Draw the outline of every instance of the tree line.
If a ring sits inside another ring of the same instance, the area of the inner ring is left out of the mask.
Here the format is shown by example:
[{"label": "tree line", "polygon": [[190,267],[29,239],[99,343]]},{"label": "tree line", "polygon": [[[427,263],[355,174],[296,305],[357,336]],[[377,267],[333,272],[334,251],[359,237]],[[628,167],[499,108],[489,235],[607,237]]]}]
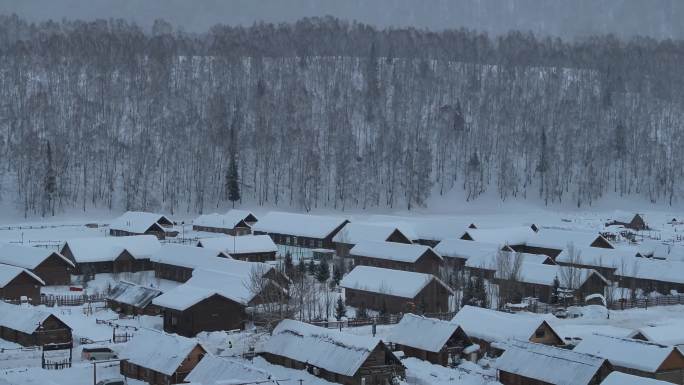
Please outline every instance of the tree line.
[{"label": "tree line", "polygon": [[68,21],[31,24],[15,16],[0,16],[0,199],[9,200],[27,215],[48,215],[69,207],[205,212],[235,200],[309,210],[316,208],[422,207],[433,196],[461,190],[466,200],[476,199],[489,190],[503,199],[540,199],[547,204],[568,201],[583,207],[606,195],[637,196],[673,204],[683,196],[681,180],[684,168],[682,116],[684,43],[640,38],[624,41],[608,35],[567,42],[516,30],[497,37],[464,29],[436,32],[409,28],[381,29],[331,18],[312,18],[286,24],[259,23],[249,27],[216,26],[202,34],[185,33],[158,19],[149,33],[123,20]]}]

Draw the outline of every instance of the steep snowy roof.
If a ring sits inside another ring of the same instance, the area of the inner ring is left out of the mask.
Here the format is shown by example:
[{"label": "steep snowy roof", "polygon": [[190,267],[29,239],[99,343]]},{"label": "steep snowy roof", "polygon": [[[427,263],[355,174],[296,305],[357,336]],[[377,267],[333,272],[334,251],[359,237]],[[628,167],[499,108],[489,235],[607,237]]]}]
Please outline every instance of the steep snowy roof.
[{"label": "steep snowy roof", "polygon": [[283,212],[269,212],[254,225],[253,230],[268,233],[286,234],[314,238],[324,238],[331,234],[335,229],[343,225],[348,220],[338,217],[300,214]]},{"label": "steep snowy roof", "polygon": [[367,266],[356,266],[351,272],[344,277],[340,284],[341,287],[345,288],[385,294],[405,298],[413,298],[434,279],[441,283],[444,287],[448,287],[431,274],[427,274],[389,269]]},{"label": "steep snowy roof", "polygon": [[498,258],[509,258],[511,265],[518,254],[520,255],[523,263],[536,264],[540,264],[551,263],[552,261],[548,256],[540,254],[536,254],[520,253],[504,251],[495,251],[497,252],[487,254],[485,253],[473,256],[466,261],[465,266],[470,268],[490,270],[496,270]]},{"label": "steep snowy roof", "polygon": [[[247,218],[251,213],[246,211],[238,210],[231,210],[225,214],[214,213],[201,215],[193,221],[193,225],[228,229],[232,229]],[[249,226],[245,222],[244,225]]]},{"label": "steep snowy roof", "polygon": [[[38,325],[42,323],[53,314],[52,313],[40,310],[32,306],[19,306],[0,301],[0,326],[19,331],[24,333],[31,334],[38,329]],[[59,319],[56,315],[55,317]]]},{"label": "steep snowy roof", "polygon": [[0,264],[0,288],[4,287],[21,274],[25,273],[35,280],[41,285],[45,285],[44,281],[36,275],[30,271],[22,268],[11,265],[4,264]]},{"label": "steep snowy roof", "polygon": [[566,248],[556,257],[555,261],[559,263],[574,263],[588,266],[616,268],[623,264],[632,265],[635,258],[633,253],[620,249],[608,249],[592,247],[587,246],[583,247],[573,246],[572,249]]},{"label": "steep snowy roof", "polygon": [[[563,278],[571,275],[577,278],[577,284],[582,285],[589,278],[595,274],[602,280],[607,283],[607,281],[599,273],[592,269],[575,268],[561,267],[563,266],[523,262],[520,267],[518,280],[519,282],[542,285],[549,286],[553,286],[554,280],[557,277],[562,288],[565,283]],[[498,278],[508,278],[498,271],[494,274]],[[563,271],[568,268],[568,273]]]},{"label": "steep snowy roof", "polygon": [[409,313],[404,315],[399,323],[390,330],[387,340],[394,343],[412,347],[432,352],[439,352],[444,346],[459,327],[456,323],[431,318],[427,318]]},{"label": "steep snowy roof", "polygon": [[218,256],[220,252],[216,250],[186,245],[166,244],[150,259],[154,262],[161,263],[193,269],[212,270],[228,274],[237,275],[247,277],[255,270],[260,270],[265,273],[274,268],[266,263],[242,261]]},{"label": "steep snowy roof", "polygon": [[608,359],[613,365],[640,370],[651,373],[656,372],[667,358],[672,354],[681,354],[677,349],[671,346],[662,345],[644,341],[627,338],[612,337],[595,334],[586,337],[573,349],[578,352],[590,354]]},{"label": "steep snowy roof", "polygon": [[650,342],[666,345],[684,345],[684,333],[681,332],[684,330],[684,322],[680,321],[666,324],[650,325],[639,329],[633,332],[629,337],[632,338],[639,334],[640,334]]},{"label": "steep snowy roof", "polygon": [[576,247],[590,247],[592,243],[598,239],[610,244],[608,241],[599,234],[595,232],[541,228],[538,232],[527,239],[526,245],[531,246],[555,249],[565,249],[570,244]]},{"label": "steep snowy roof", "polygon": [[671,382],[669,382],[628,374],[616,371],[613,371],[602,381],[600,385],[671,385]]},{"label": "steep snowy roof", "polygon": [[374,337],[353,335],[292,320],[287,319],[280,322],[273,331],[272,336],[264,345],[263,351],[275,355],[287,357],[294,360],[312,365],[340,375],[353,376],[367,359],[373,350],[380,344],[380,340]]},{"label": "steep snowy roof", "polygon": [[67,240],[61,248],[63,250],[64,246],[68,246],[74,258],[76,263],[100,262],[105,261],[113,261],[125,250],[129,252],[134,258],[139,259],[149,258],[160,249],[161,245],[157,238],[152,235],[138,235],[136,236],[108,237],[86,238],[78,238]]},{"label": "steep snowy roof", "polygon": [[172,223],[168,218],[161,214],[146,212],[128,211],[111,222],[109,226],[110,229],[121,230],[133,233],[141,234],[147,231],[149,228],[163,219]]},{"label": "steep snowy roof", "polygon": [[[430,247],[422,245],[397,243],[393,242],[361,241],[352,247],[349,252],[350,255],[361,256],[411,263],[416,262],[422,256],[432,250]],[[435,254],[440,260],[441,256]]]},{"label": "steep snowy roof", "polygon": [[457,258],[467,260],[474,256],[483,256],[494,255],[502,248],[500,245],[494,244],[471,241],[455,238],[445,239],[438,243],[434,248],[437,253],[444,257],[451,258]]},{"label": "steep snowy roof", "polygon": [[55,255],[69,265],[74,267],[73,263],[59,253],[45,248],[22,245],[10,244],[0,244],[0,263],[12,265],[28,269],[35,269],[49,257]]},{"label": "steep snowy roof", "polygon": [[514,339],[526,341],[533,337],[536,331],[542,324],[547,323],[546,319],[548,316],[524,313],[507,313],[478,307],[468,306],[463,306],[454,317],[451,322],[458,324],[465,331],[468,336],[488,341],[505,341],[509,339]]},{"label": "steep snowy roof", "polygon": [[215,357],[217,356],[206,355],[195,367],[185,379],[185,381],[193,383],[200,383],[206,385],[237,383],[243,384],[261,382],[269,380],[272,376],[269,372],[243,362],[234,359]]},{"label": "steep snowy roof", "polygon": [[199,239],[197,245],[209,249],[222,251],[228,254],[259,253],[276,252],[279,250],[269,235],[254,235],[234,236],[226,235],[228,236],[223,236]]},{"label": "steep snowy roof", "polygon": [[387,241],[390,236],[396,231],[402,233],[406,238],[410,240],[410,237],[403,233],[396,227],[381,224],[369,223],[349,222],[332,238],[334,242],[350,244],[356,244],[365,241],[377,241],[382,242]]},{"label": "steep snowy roof", "polygon": [[160,290],[144,286],[139,285],[124,281],[120,281],[114,287],[107,296],[107,299],[121,303],[134,306],[139,308],[143,308],[150,304],[154,298],[158,296],[162,293]]},{"label": "steep snowy roof", "polygon": [[530,239],[534,237],[536,233],[528,226],[523,226],[519,227],[496,228],[480,229],[469,229],[462,233],[460,238],[464,238],[466,234],[474,241],[486,243],[492,243],[502,245],[512,245],[525,244]]},{"label": "steep snowy roof", "polygon": [[630,263],[626,263],[618,267],[616,271],[617,276],[630,277],[641,279],[660,281],[665,282],[684,283],[684,262],[663,260],[640,258],[634,257]]},{"label": "steep snowy roof", "polygon": [[553,347],[541,344],[512,340],[498,345],[504,349],[504,353],[496,361],[496,368],[503,371],[538,380],[547,383],[559,385],[587,385],[592,383],[593,378],[605,363],[606,359],[586,354],[582,354],[571,350]]},{"label": "steep snowy roof", "polygon": [[169,334],[143,329],[138,332],[126,345],[119,355],[121,358],[139,366],[153,370],[166,375],[172,375],[180,366],[188,356],[198,345],[201,347],[197,340],[188,338],[173,334]]}]

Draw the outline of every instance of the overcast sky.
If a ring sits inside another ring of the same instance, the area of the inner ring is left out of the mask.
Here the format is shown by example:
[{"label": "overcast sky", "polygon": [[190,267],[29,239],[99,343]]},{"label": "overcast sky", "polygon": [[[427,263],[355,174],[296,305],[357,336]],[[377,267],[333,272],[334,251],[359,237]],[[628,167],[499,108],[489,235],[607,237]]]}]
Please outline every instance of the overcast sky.
[{"label": "overcast sky", "polygon": [[68,18],[72,19],[123,18],[148,28],[156,18],[162,18],[188,31],[203,32],[216,23],[249,25],[256,21],[281,22],[291,21],[308,16],[330,15],[349,20],[355,20],[381,27],[407,25],[435,30],[465,27],[495,34],[514,29],[532,30],[537,33],[568,37],[610,33],[625,36],[638,34],[661,38],[684,38],[684,0],[0,0],[0,13],[14,13],[33,21]]}]

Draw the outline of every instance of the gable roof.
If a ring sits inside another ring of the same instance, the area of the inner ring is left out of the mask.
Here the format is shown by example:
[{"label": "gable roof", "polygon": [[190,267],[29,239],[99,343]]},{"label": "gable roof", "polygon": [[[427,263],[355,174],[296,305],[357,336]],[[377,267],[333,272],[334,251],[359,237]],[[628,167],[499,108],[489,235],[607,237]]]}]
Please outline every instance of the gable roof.
[{"label": "gable roof", "polygon": [[141,367],[147,368],[166,375],[172,375],[195,348],[200,345],[197,340],[184,337],[178,335],[142,329],[128,342],[120,354],[121,358]]},{"label": "gable roof", "polygon": [[42,247],[33,247],[24,245],[8,244],[0,244],[0,263],[7,264],[31,270],[36,268],[53,254],[70,266],[75,267],[71,261],[59,253]]},{"label": "gable roof", "polygon": [[353,244],[357,244],[363,241],[376,241],[383,242],[388,240],[388,239],[393,233],[398,232],[408,240],[411,241],[410,237],[397,228],[389,225],[371,223],[349,222],[333,237],[333,241],[338,243]]},{"label": "gable roof", "polygon": [[158,296],[162,293],[160,290],[124,281],[120,281],[114,287],[107,296],[107,299],[139,308],[143,308],[150,304],[154,298]]},{"label": "gable roof", "polygon": [[163,220],[173,223],[170,219],[161,214],[147,212],[133,211],[128,211],[111,222],[109,226],[110,229],[127,231],[131,233],[142,234],[146,232],[151,227],[156,224],[159,225],[158,221]]},{"label": "gable roof", "polygon": [[51,316],[56,318],[69,327],[63,320],[53,314],[52,313],[40,310],[32,306],[24,306],[14,305],[1,301],[0,302],[0,326],[19,331],[28,334],[32,334],[38,329],[38,325],[43,323]]},{"label": "gable roof", "polygon": [[409,313],[403,316],[400,322],[391,329],[387,337],[387,341],[398,344],[432,352],[439,352],[453,335],[459,328],[458,324],[433,318],[429,318]]},{"label": "gable roof", "polygon": [[193,225],[218,228],[232,229],[242,222],[243,226],[250,227],[245,221],[248,216],[253,215],[249,212],[240,210],[231,210],[224,214],[213,213],[201,215],[193,221]]},{"label": "gable roof", "polygon": [[590,354],[606,358],[614,365],[643,371],[651,373],[655,373],[669,356],[674,353],[681,355],[678,349],[671,346],[657,344],[645,341],[594,334],[585,338],[573,349],[578,352]]},{"label": "gable roof", "polygon": [[4,264],[0,264],[0,288],[4,287],[12,281],[23,273],[27,274],[31,278],[37,281],[41,285],[45,285],[44,281],[36,275],[30,271],[22,268],[11,265]]},{"label": "gable roof", "polygon": [[624,277],[630,277],[640,279],[684,284],[684,262],[676,261],[651,259],[634,257],[626,263],[618,267],[615,274]]},{"label": "gable roof", "polygon": [[497,252],[487,254],[485,253],[473,256],[466,261],[465,266],[469,268],[489,270],[496,270],[498,258],[507,258],[511,260],[511,265],[517,255],[520,255],[523,263],[536,264],[554,263],[548,256],[541,254],[518,253],[506,251],[495,251]]},{"label": "gable roof", "polygon": [[643,336],[647,341],[664,345],[684,345],[684,333],[681,332],[684,328],[684,322],[679,321],[671,323],[645,326],[636,330],[631,334],[630,333],[629,338],[634,338],[638,335]]},{"label": "gable roof", "polygon": [[[563,286],[564,269],[569,269],[569,268],[556,265],[550,265],[544,264],[523,262],[520,267],[518,281],[525,283],[549,286],[553,286],[555,278],[558,278],[560,285]],[[592,275],[598,276],[603,282],[608,283],[606,279],[599,273],[592,269],[576,268],[572,268],[572,272],[567,274],[577,274],[578,283],[581,287]],[[495,274],[495,278],[506,278],[508,277],[502,276],[498,270]]]},{"label": "gable roof", "polygon": [[311,215],[282,212],[269,212],[254,225],[253,230],[261,232],[283,234],[313,238],[325,238],[348,221],[344,218],[329,216]]},{"label": "gable roof", "polygon": [[277,252],[278,248],[269,235],[254,235],[232,236],[223,236],[199,239],[197,245],[209,249],[218,250],[230,254],[257,253]]},{"label": "gable roof", "polygon": [[412,217],[389,215],[372,215],[367,220],[374,223],[397,227],[412,240],[425,240],[438,241],[458,237],[464,230],[474,226],[473,222],[467,219],[455,217]]},{"label": "gable roof", "polygon": [[465,240],[457,238],[451,238],[440,241],[434,248],[435,252],[446,258],[455,258],[467,260],[474,256],[488,256],[496,253],[502,249],[500,245],[489,243],[485,243]]},{"label": "gable roof", "polygon": [[272,336],[263,346],[263,352],[285,357],[321,368],[331,372],[346,376],[353,376],[381,342],[378,338],[367,336],[358,336],[316,326],[293,320],[287,319],[280,322],[273,331]]},{"label": "gable roof", "polygon": [[602,241],[614,248],[610,242],[601,235],[595,232],[543,228],[526,240],[525,244],[530,246],[561,250],[566,248],[570,244],[576,247],[590,247],[597,240]]},{"label": "gable roof", "polygon": [[144,259],[149,258],[162,247],[159,241],[154,235],[135,235],[137,236],[107,237],[81,238],[70,239],[65,242],[59,250],[63,250],[67,245],[73,256],[76,263],[83,263],[113,261],[125,250],[129,252],[135,259]]},{"label": "gable roof", "polygon": [[251,365],[247,363],[233,359],[206,355],[185,378],[185,382],[196,383],[200,383],[206,385],[239,383],[241,384],[266,382],[273,377],[269,372]]},{"label": "gable roof", "polygon": [[211,270],[223,273],[248,277],[254,270],[258,269],[264,272],[264,274],[275,267],[265,263],[236,260],[228,257],[219,257],[220,251],[192,246],[186,245],[170,244],[166,244],[158,250],[152,257],[150,261],[193,269]]},{"label": "gable roof", "polygon": [[628,374],[616,371],[613,371],[602,381],[600,385],[670,385],[673,383],[664,381],[633,375]]},{"label": "gable roof", "polygon": [[563,249],[559,255],[554,260],[559,263],[571,263],[589,266],[609,268],[616,268],[623,264],[631,265],[635,258],[633,253],[620,249],[609,249],[583,246],[585,247],[573,246],[573,249],[567,248]]},{"label": "gable roof", "polygon": [[424,288],[434,280],[451,292],[449,287],[441,281],[432,275],[428,274],[366,266],[356,266],[351,272],[344,277],[340,284],[343,288],[359,290],[411,299],[416,297]]},{"label": "gable roof", "polygon": [[477,307],[467,305],[460,309],[451,321],[459,325],[465,331],[468,336],[491,342],[496,341],[505,341],[509,339],[523,340],[526,341],[531,338],[539,327],[545,324],[562,340],[559,335],[545,319],[553,317],[524,313],[508,313]]},{"label": "gable roof", "polygon": [[442,257],[435,253],[430,247],[416,244],[407,244],[391,242],[361,241],[353,246],[348,253],[354,256],[361,256],[373,258],[413,263],[427,253],[432,252],[440,261]]},{"label": "gable roof", "polygon": [[460,238],[464,240],[466,236],[474,241],[486,243],[492,243],[502,245],[513,245],[524,244],[536,234],[532,228],[528,226],[521,226],[519,227],[496,228],[478,229],[469,229],[463,232]]},{"label": "gable roof", "polygon": [[503,354],[496,361],[495,367],[499,370],[556,385],[587,385],[593,383],[592,380],[606,363],[606,359],[586,354],[582,354],[571,350],[553,347],[541,344],[512,340],[497,345],[505,349]]}]

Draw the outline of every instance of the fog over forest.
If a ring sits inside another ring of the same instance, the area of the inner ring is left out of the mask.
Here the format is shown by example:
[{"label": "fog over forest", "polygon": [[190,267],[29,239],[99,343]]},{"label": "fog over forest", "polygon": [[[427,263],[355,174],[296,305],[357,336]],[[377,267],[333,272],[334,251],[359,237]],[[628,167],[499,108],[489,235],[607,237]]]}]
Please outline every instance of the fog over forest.
[{"label": "fog over forest", "polygon": [[459,191],[470,201],[492,191],[502,200],[521,199],[586,206],[607,195],[633,196],[673,204],[684,198],[684,112],[684,42],[646,37],[621,38],[607,35],[562,40],[516,30],[497,36],[463,28],[431,31],[408,27],[387,29],[330,17],[308,18],[282,24],[256,23],[247,27],[220,25],[189,34],[160,19],[147,28],[119,19],[91,21],[71,20],[35,23],[15,15],[0,17],[0,198],[28,214],[48,215],[72,207],[206,212],[228,203],[231,182],[237,173],[242,201],[310,210],[314,208],[414,208],[424,206],[431,196]]}]

